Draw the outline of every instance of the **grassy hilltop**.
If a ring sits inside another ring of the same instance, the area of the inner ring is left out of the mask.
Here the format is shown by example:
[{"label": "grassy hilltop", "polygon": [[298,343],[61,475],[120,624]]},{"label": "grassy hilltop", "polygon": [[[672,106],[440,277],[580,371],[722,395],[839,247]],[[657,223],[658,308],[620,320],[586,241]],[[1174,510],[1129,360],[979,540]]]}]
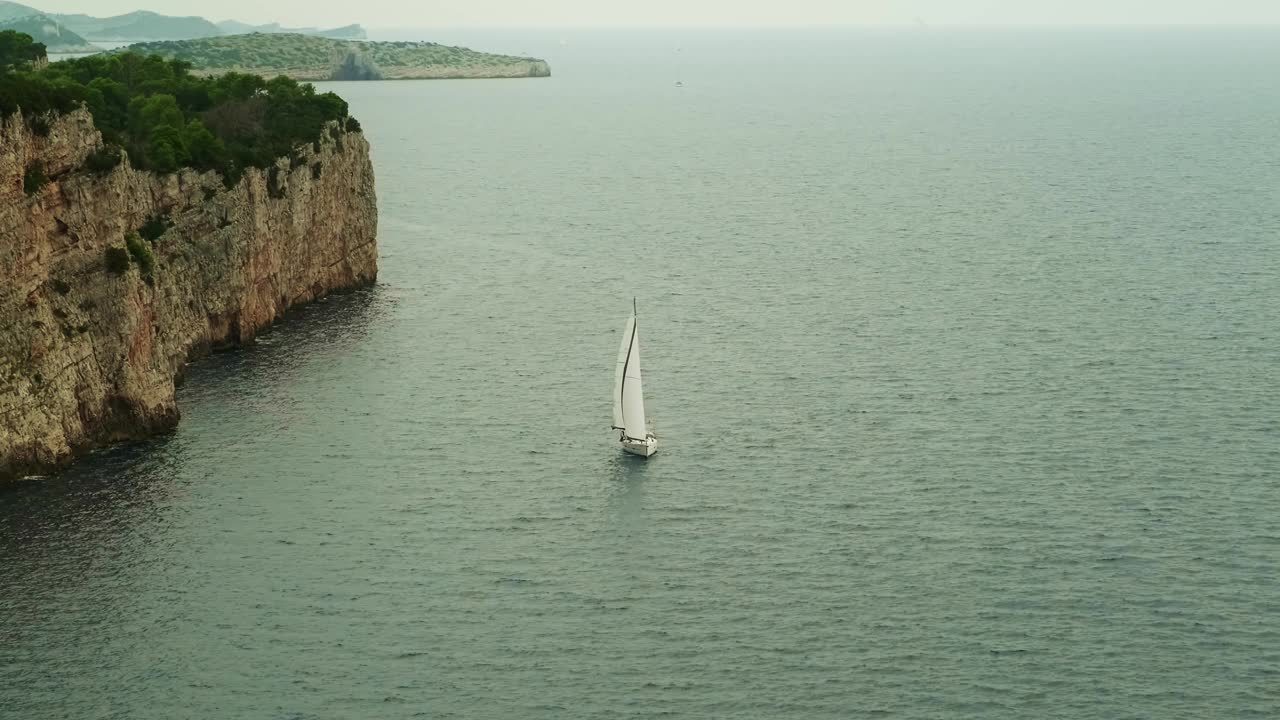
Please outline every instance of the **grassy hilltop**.
[{"label": "grassy hilltop", "polygon": [[328,80],[486,78],[539,77],[551,74],[546,62],[533,58],[492,54],[426,42],[373,42],[351,41],[296,34],[255,34],[250,34],[175,41],[141,43],[130,46],[129,50],[149,55],[154,54],[190,63],[196,74],[213,75],[230,71],[251,73],[267,76],[284,75],[297,80]]}]

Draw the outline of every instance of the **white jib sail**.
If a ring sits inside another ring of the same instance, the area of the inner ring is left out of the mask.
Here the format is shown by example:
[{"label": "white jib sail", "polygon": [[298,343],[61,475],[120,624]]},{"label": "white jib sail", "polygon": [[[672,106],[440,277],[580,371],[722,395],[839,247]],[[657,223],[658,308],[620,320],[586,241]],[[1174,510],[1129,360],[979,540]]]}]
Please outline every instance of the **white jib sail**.
[{"label": "white jib sail", "polygon": [[624,363],[621,398],[624,431],[627,437],[635,439],[644,439],[647,435],[641,376],[638,330],[634,316],[628,322],[630,342]]},{"label": "white jib sail", "polygon": [[623,392],[625,367],[634,329],[635,317],[629,317],[621,337],[615,373],[615,379],[613,401],[613,428],[623,430],[625,422],[623,412]]}]

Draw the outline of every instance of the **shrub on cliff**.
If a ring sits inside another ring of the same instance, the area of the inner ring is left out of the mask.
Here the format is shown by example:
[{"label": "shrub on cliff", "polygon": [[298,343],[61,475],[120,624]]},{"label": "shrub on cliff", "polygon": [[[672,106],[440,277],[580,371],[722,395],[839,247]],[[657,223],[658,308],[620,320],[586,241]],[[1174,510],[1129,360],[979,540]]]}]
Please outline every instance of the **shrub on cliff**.
[{"label": "shrub on cliff", "polygon": [[41,115],[34,115],[28,118],[28,126],[32,133],[39,137],[47,137],[51,130],[51,125],[47,116]]},{"label": "shrub on cliff", "polygon": [[36,161],[27,168],[24,174],[23,188],[26,195],[31,196],[37,193],[48,182],[43,163]]},{"label": "shrub on cliff", "polygon": [[143,238],[153,243],[174,224],[164,215],[156,215],[148,219],[138,230],[138,234]]},{"label": "shrub on cliff", "polygon": [[126,246],[129,257],[139,266],[143,278],[151,278],[154,273],[155,263],[153,254],[148,244],[136,233],[129,233],[126,237]]},{"label": "shrub on cliff", "polygon": [[137,96],[130,101],[127,112],[128,118],[127,132],[131,142],[131,156],[141,158],[145,167],[164,173],[172,172],[190,161],[190,154],[182,134],[186,121],[174,95],[165,93],[158,93],[148,96]]},{"label": "shrub on cliff", "polygon": [[108,144],[90,154],[86,159],[84,167],[91,172],[100,175],[108,174],[118,166],[122,159],[122,149],[118,146]]},{"label": "shrub on cliff", "polygon": [[56,78],[49,78],[45,76],[46,71],[39,72],[20,71],[16,72],[0,72],[0,116],[7,116],[21,109],[27,114],[41,114],[52,110],[61,113],[71,112],[87,100],[86,88],[76,83]]},{"label": "shrub on cliff", "polygon": [[126,249],[117,247],[108,247],[105,251],[105,263],[107,270],[117,275],[122,275],[127,272],[130,264],[130,255]]}]

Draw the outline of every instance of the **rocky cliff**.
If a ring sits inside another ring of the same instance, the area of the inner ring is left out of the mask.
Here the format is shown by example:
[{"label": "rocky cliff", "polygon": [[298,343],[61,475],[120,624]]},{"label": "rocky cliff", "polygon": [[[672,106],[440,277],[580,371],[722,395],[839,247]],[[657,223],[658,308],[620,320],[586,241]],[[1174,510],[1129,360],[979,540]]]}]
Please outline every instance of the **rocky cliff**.
[{"label": "rocky cliff", "polygon": [[[56,119],[37,134],[17,114],[0,120],[0,480],[49,470],[89,447],[164,431],[178,422],[173,385],[185,362],[214,348],[246,342],[290,307],[338,290],[370,284],[377,278],[376,199],[368,145],[362,134],[343,132],[335,123],[317,143],[301,147],[266,171],[252,169],[229,191],[215,172],[160,175],[134,170],[126,160],[106,173],[87,171],[85,161],[102,143],[89,114],[82,110]],[[125,239],[145,226],[151,241],[133,237],[132,261]],[[47,182],[31,171],[40,162]],[[146,254],[154,259],[148,276]]]}]

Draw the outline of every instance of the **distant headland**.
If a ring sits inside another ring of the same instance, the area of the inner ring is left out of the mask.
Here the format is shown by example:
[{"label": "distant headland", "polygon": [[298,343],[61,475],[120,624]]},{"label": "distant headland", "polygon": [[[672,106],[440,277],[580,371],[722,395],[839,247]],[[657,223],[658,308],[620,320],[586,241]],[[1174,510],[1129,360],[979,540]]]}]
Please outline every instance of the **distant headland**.
[{"label": "distant headland", "polygon": [[153,54],[190,63],[193,73],[206,76],[232,72],[250,73],[270,77],[282,75],[298,80],[345,80],[545,77],[551,75],[547,61],[534,58],[492,54],[427,42],[387,42],[349,41],[299,34],[254,34],[133,44],[127,50],[149,55]]},{"label": "distant headland", "polygon": [[338,80],[493,78],[545,77],[551,74],[546,60],[488,53],[427,42],[369,42],[364,28],[357,24],[328,29],[286,27],[279,24],[253,25],[231,20],[216,23],[199,16],[169,16],[143,10],[105,18],[81,14],[54,14],[7,0],[0,0],[0,31],[13,30],[30,36],[52,55],[61,56],[99,52],[105,48],[131,42],[129,50],[189,62],[193,74],[206,77],[235,71],[272,77],[282,75],[301,81]]}]

